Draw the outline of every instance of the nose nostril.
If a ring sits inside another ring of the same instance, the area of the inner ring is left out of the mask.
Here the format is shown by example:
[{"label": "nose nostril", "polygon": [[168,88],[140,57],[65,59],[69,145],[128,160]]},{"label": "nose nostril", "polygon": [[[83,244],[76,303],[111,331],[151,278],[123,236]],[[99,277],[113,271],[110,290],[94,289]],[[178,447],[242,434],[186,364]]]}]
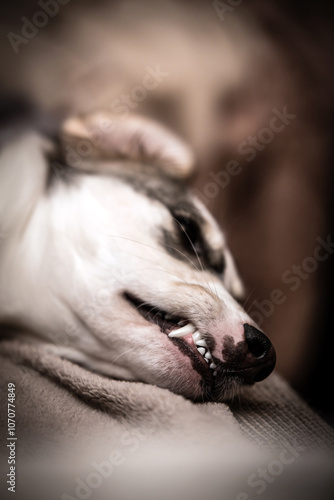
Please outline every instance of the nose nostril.
[{"label": "nose nostril", "polygon": [[265,356],[265,351],[264,347],[261,342],[255,339],[253,340],[247,342],[247,343],[249,351],[257,358],[259,359]]},{"label": "nose nostril", "polygon": [[262,359],[266,357],[269,353],[272,347],[270,340],[261,331],[254,327],[248,324],[244,324],[244,330],[245,338],[249,351],[252,355],[258,359]]}]

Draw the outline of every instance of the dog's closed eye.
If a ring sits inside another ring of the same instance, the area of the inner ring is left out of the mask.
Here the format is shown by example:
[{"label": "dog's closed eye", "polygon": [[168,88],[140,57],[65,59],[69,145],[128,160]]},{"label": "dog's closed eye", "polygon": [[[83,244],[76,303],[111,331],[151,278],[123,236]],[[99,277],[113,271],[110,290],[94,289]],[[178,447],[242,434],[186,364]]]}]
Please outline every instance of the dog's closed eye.
[{"label": "dog's closed eye", "polygon": [[198,223],[192,218],[189,216],[172,213],[180,236],[180,241],[184,250],[190,254],[195,254],[203,268],[209,268],[219,275],[223,273],[225,268],[225,260],[222,254],[218,256],[212,254],[212,252],[209,246],[205,240],[201,229]]},{"label": "dog's closed eye", "polygon": [[175,218],[177,228],[180,234],[182,244],[185,250],[186,250],[190,253],[194,253],[200,258],[204,256],[205,252],[201,231],[198,225],[194,220],[189,217],[181,215],[174,214],[174,220]]}]

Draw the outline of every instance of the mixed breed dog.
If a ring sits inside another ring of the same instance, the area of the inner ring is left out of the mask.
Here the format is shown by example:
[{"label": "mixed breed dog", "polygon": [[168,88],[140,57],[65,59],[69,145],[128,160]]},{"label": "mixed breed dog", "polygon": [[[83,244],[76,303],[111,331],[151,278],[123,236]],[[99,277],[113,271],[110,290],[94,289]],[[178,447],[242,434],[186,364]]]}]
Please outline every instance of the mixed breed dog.
[{"label": "mixed breed dog", "polygon": [[[208,210],[192,193],[187,183],[193,172],[194,158],[188,146],[168,130],[153,121],[134,115],[121,118],[102,111],[67,119],[53,140],[30,130],[9,141],[2,149],[0,163],[1,207],[0,314],[4,335],[15,336],[23,342],[33,342],[48,348],[58,332],[71,325],[68,342],[52,346],[56,354],[104,375],[130,381],[140,381],[168,389],[193,400],[223,401],[235,394],[239,387],[260,381],[271,373],[275,364],[275,350],[269,340],[240,305],[243,295],[243,287],[223,234]],[[101,293],[104,298],[96,307]]]}]

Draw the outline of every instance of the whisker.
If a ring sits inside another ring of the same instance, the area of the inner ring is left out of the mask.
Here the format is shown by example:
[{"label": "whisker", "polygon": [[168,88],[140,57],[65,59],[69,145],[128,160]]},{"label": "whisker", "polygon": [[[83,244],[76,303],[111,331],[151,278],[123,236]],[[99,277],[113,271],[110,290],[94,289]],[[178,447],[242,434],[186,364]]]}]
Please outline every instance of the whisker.
[{"label": "whisker", "polygon": [[[108,234],[108,236],[116,238],[126,239],[127,240],[153,249],[161,253],[165,254],[164,250],[153,246],[142,242],[137,240],[132,239],[130,238],[117,235],[114,235]],[[170,248],[177,252],[181,255],[187,260],[188,260],[191,265],[197,270],[199,270],[191,259],[180,250],[177,248],[170,245],[166,245],[166,247]]]},{"label": "whisker", "polygon": [[[190,243],[198,261],[202,272],[207,271],[207,270],[203,265],[195,246],[192,241],[187,232],[180,222],[174,217],[173,218],[179,225],[185,234],[187,238]],[[217,298],[219,301],[219,298],[216,289],[214,285],[215,290],[214,293],[210,286],[210,284],[205,278],[205,281],[209,289]],[[197,270],[199,269],[195,266]]]},{"label": "whisker", "polygon": [[164,253],[164,250],[153,246],[143,242],[126,237],[118,235],[115,235],[109,234],[107,235],[114,238],[118,238],[127,240],[153,249],[159,252]]},{"label": "whisker", "polygon": [[144,271],[157,271],[165,273],[175,277],[184,283],[190,286],[192,285],[185,280],[181,278],[177,275],[166,270],[154,268],[142,268],[140,269],[133,270],[124,274],[129,274],[133,272]]},{"label": "whisker", "polygon": [[252,295],[258,288],[258,286],[254,287],[248,295],[245,301],[244,302],[243,307],[246,311],[246,305],[248,301]]},{"label": "whisker", "polygon": [[[125,254],[134,256],[147,262],[154,263],[154,261],[149,260],[151,259],[146,259],[146,258],[139,255],[135,254],[131,252],[122,252]],[[168,272],[166,270],[157,268],[156,270],[164,272]],[[179,277],[177,278],[181,280],[183,279],[179,276],[175,274],[176,277]],[[202,286],[202,284],[198,278],[197,276],[197,280]],[[183,281],[189,285],[191,284],[184,280]],[[208,284],[207,282],[207,284],[209,289],[211,290]],[[215,295],[219,298],[217,294]]]},{"label": "whisker", "polygon": [[[196,256],[202,271],[204,270],[203,267],[201,260],[199,257],[198,253],[192,241],[187,232],[179,221],[174,217],[173,218],[179,225],[181,229],[182,229],[191,245],[194,252]],[[197,270],[199,269],[195,266]]]},{"label": "whisker", "polygon": [[198,271],[200,271],[196,265],[187,255],[177,248],[173,246],[169,245],[166,245],[166,247],[171,249],[177,252],[182,256]]},{"label": "whisker", "polygon": [[[165,253],[164,250],[142,242],[124,236],[108,234],[108,236],[116,238],[124,239],[153,249],[161,253]],[[170,245],[166,245],[166,247],[170,248],[182,255],[197,271],[201,271],[199,269],[191,259],[179,249]],[[186,235],[190,242],[198,260],[200,264],[202,271],[207,271],[203,266],[196,250],[188,235],[185,230]],[[215,290],[212,289],[208,281],[205,278],[205,282],[209,290],[216,296],[219,301],[220,299],[216,289],[214,285]],[[135,255],[140,258],[144,259],[145,258],[129,252],[127,252],[131,255]],[[186,281],[175,275],[177,277],[189,285]],[[179,224],[179,222],[175,219]]]},{"label": "whisker", "polygon": [[253,305],[257,299],[254,299],[249,306],[248,308],[247,306],[247,309],[244,308],[247,314],[250,314],[251,309]]},{"label": "whisker", "polygon": [[[107,235],[111,237],[123,239],[142,245],[157,251],[164,254],[164,250],[137,240],[122,236],[109,234]],[[181,255],[198,271],[199,271],[198,267],[195,264],[187,255],[177,248],[167,244],[167,247],[173,249]],[[219,301],[220,299],[218,295],[214,283],[214,291],[211,287],[209,282],[205,278],[204,280],[209,290],[216,296]],[[187,233],[185,232],[190,242],[200,264],[202,271],[207,270],[203,266],[197,252],[190,239]],[[128,254],[133,255],[148,261],[150,260],[145,258],[137,255],[130,252],[123,252]],[[176,275],[174,275],[176,277],[185,283],[189,285],[189,283],[183,279]],[[169,273],[167,271],[160,269],[155,269],[159,271]],[[171,272],[169,274],[173,275]],[[197,279],[198,281],[198,276]]]},{"label": "whisker", "polygon": [[136,347],[138,346],[135,346],[131,348],[121,354],[115,358],[111,359],[111,362],[114,362],[124,355],[138,348]]}]

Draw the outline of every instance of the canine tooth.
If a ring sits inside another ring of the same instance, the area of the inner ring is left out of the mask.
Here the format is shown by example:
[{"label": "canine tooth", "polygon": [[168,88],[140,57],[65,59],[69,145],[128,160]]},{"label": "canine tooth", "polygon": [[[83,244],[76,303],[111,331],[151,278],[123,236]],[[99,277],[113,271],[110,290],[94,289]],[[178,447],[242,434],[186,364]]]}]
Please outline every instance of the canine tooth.
[{"label": "canine tooth", "polygon": [[203,357],[205,353],[206,352],[205,348],[201,347],[198,347],[198,350]]},{"label": "canine tooth", "polygon": [[173,317],[173,315],[171,314],[166,313],[165,315],[165,319],[168,320],[172,319]]},{"label": "canine tooth", "polygon": [[209,360],[211,359],[211,355],[209,351],[207,353],[206,351],[205,357],[208,361]]},{"label": "canine tooth", "polygon": [[194,332],[195,331],[195,327],[192,323],[188,323],[188,324],[178,329],[172,331],[167,335],[172,338],[177,337],[182,337]]},{"label": "canine tooth", "polygon": [[205,340],[203,339],[199,339],[201,340],[196,340],[195,343],[196,345],[202,347],[206,347],[207,349],[207,345]]},{"label": "canine tooth", "polygon": [[198,331],[196,331],[192,336],[194,343],[198,343],[196,342],[202,340],[202,337],[200,332]]},{"label": "canine tooth", "polygon": [[217,375],[217,371],[216,370],[213,372],[213,376],[216,376]]},{"label": "canine tooth", "polygon": [[213,362],[211,362],[210,367],[213,371],[216,367],[216,364]]}]

